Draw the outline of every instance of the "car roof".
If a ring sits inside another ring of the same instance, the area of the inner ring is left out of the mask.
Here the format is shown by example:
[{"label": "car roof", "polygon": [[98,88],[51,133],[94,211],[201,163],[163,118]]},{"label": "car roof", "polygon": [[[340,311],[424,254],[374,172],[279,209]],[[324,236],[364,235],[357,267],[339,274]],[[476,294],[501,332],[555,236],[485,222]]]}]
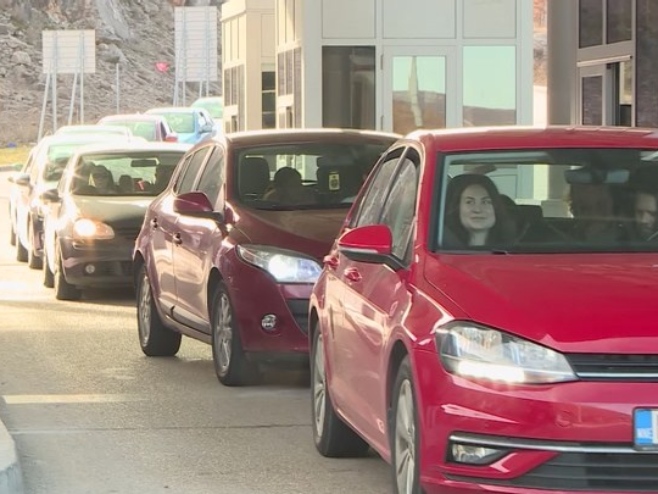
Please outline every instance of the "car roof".
[{"label": "car roof", "polygon": [[189,150],[192,146],[191,144],[175,143],[167,143],[155,141],[138,142],[132,141],[113,141],[108,143],[90,144],[76,150],[76,155],[82,155],[103,153],[140,152],[179,152],[184,153]]},{"label": "car roof", "polygon": [[352,142],[361,141],[366,138],[375,142],[379,140],[389,140],[392,142],[401,138],[398,134],[377,131],[348,129],[322,128],[306,128],[298,129],[274,129],[237,132],[219,135],[211,140],[224,140],[238,146],[249,145],[272,144],[299,142],[311,142],[327,138],[338,141]]},{"label": "car roof", "polygon": [[163,117],[159,115],[148,114],[144,113],[137,113],[135,114],[122,114],[110,115],[103,117],[98,121],[104,122],[126,121],[160,121]]},{"label": "car roof", "polygon": [[658,148],[658,130],[652,129],[617,127],[557,126],[538,127],[522,126],[501,126],[499,127],[477,127],[457,129],[419,130],[408,134],[405,139],[423,142],[427,146],[433,146],[438,152],[461,152],[491,150],[547,148]]}]

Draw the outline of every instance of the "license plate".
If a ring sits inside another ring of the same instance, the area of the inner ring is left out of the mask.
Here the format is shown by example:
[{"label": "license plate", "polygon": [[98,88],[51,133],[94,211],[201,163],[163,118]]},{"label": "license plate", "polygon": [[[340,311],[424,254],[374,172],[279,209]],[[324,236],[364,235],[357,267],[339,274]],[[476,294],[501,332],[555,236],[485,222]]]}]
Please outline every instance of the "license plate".
[{"label": "license plate", "polygon": [[658,409],[636,409],[634,412],[634,443],[636,448],[641,449],[658,449]]}]

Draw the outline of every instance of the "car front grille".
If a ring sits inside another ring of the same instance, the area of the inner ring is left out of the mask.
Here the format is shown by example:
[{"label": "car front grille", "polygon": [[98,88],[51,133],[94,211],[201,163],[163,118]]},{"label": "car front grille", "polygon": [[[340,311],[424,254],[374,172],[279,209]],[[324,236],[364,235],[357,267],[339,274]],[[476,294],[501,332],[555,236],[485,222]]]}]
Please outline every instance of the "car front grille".
[{"label": "car front grille", "polygon": [[616,491],[621,492],[656,492],[658,484],[658,454],[625,453],[562,453],[524,475],[504,483],[516,487],[556,490]]},{"label": "car front grille", "polygon": [[606,381],[633,381],[658,382],[658,355],[633,355],[605,354],[567,354],[566,357],[575,372],[581,380]]}]

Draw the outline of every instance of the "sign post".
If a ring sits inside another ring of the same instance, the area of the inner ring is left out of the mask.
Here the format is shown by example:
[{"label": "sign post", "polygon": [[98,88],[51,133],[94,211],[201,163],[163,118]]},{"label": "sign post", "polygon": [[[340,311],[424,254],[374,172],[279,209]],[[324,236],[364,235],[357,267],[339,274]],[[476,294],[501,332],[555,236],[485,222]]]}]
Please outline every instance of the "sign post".
[{"label": "sign post", "polygon": [[76,100],[78,84],[80,85],[79,100],[79,123],[84,123],[84,73],[95,73],[95,30],[50,30],[42,32],[42,42],[43,64],[42,71],[46,76],[46,82],[39,128],[39,140],[43,136],[45,120],[49,97],[49,90],[51,91],[52,115],[52,124],[53,134],[57,129],[57,78],[59,74],[74,74],[68,118],[68,124],[72,123]]},{"label": "sign post", "polygon": [[205,87],[205,94],[209,95],[210,82],[218,82],[218,8],[214,7],[175,7],[175,84],[173,106],[186,105],[186,82],[199,82],[199,95],[202,96]]}]

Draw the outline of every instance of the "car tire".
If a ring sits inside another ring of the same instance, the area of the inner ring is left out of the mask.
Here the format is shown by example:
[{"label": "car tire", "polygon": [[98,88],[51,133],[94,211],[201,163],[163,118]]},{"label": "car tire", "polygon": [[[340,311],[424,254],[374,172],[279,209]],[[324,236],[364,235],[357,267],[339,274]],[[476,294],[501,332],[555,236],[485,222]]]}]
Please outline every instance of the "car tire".
[{"label": "car tire", "polygon": [[10,222],[10,236],[9,238],[10,246],[15,246],[16,244],[16,233],[13,222]]},{"label": "car tire", "polygon": [[146,356],[153,357],[170,357],[176,355],[180,348],[182,338],[181,334],[167,328],[162,321],[157,311],[150,282],[147,271],[146,266],[142,266],[140,270],[137,285],[137,313],[138,333],[141,350]]},{"label": "car tire", "polygon": [[20,238],[17,237],[16,242],[16,260],[19,262],[27,262],[28,260],[28,251],[23,245],[20,239]]},{"label": "car tire", "polygon": [[30,269],[42,269],[42,258],[37,255],[34,248],[34,230],[33,226],[28,226],[28,235],[30,242],[30,246],[28,250],[28,257],[27,262]]},{"label": "car tire", "polygon": [[56,271],[54,274],[54,281],[55,299],[60,300],[74,301],[81,299],[82,291],[74,285],[68,283],[63,272],[61,255],[59,255],[56,264]]},{"label": "car tire", "polygon": [[51,270],[49,265],[49,261],[47,257],[46,251],[44,248],[42,261],[43,267],[43,285],[48,288],[54,288],[54,274]]},{"label": "car tire", "polygon": [[257,365],[249,361],[243,349],[239,330],[234,315],[233,307],[226,286],[220,282],[214,293],[211,311],[211,331],[213,363],[218,380],[225,386],[240,386],[252,383],[258,379],[258,370]]},{"label": "car tire", "polygon": [[423,494],[420,486],[419,429],[418,416],[413,379],[409,357],[402,359],[393,388],[391,422],[389,426],[391,442],[391,466],[394,484],[394,493],[399,494]]},{"label": "car tire", "polygon": [[320,329],[316,325],[311,350],[311,359],[310,363],[311,369],[312,424],[314,441],[316,448],[320,454],[326,457],[358,457],[365,456],[369,450],[369,446],[361,437],[342,421],[335,411],[327,388],[325,358],[323,339]]}]

